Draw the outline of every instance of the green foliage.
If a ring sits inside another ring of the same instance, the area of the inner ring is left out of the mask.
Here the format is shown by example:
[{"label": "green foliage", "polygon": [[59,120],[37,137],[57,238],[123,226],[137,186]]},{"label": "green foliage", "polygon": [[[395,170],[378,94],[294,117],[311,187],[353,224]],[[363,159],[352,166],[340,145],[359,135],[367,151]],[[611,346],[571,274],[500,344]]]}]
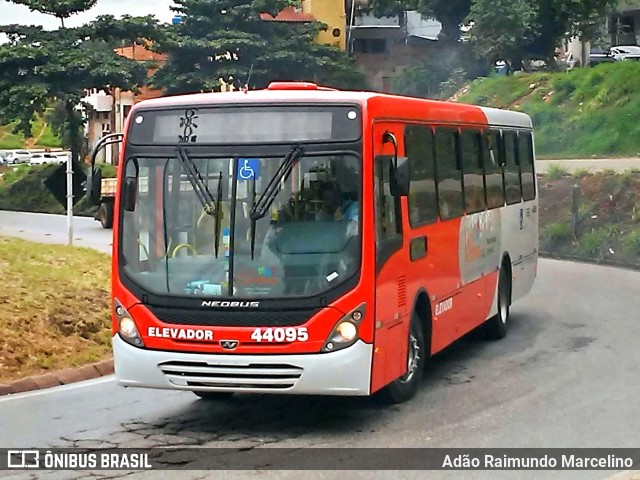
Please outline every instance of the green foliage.
[{"label": "green foliage", "polygon": [[369,5],[377,16],[394,15],[404,10],[416,9],[425,16],[434,17],[442,23],[441,39],[455,42],[461,37],[460,25],[465,24],[472,27],[468,33],[479,53],[490,59],[507,59],[516,69],[523,59],[543,59],[553,66],[554,49],[566,37],[577,36],[589,39],[595,38],[600,34],[599,29],[607,14],[617,4],[617,0],[410,0],[370,0]]},{"label": "green foliage", "polygon": [[322,25],[318,23],[309,24],[297,23],[265,22],[260,19],[260,13],[268,12],[274,14],[290,4],[290,0],[219,0],[213,5],[209,0],[178,0],[174,9],[183,19],[181,23],[166,31],[164,36],[158,40],[154,47],[156,51],[168,54],[167,63],[152,77],[155,88],[163,88],[168,94],[219,91],[221,87],[221,79],[237,88],[264,88],[273,80],[313,81],[330,86],[345,88],[363,88],[364,77],[354,60],[349,58],[337,47],[316,44],[315,39]]},{"label": "green foliage", "polygon": [[574,177],[579,179],[588,176],[590,173],[589,169],[585,168],[581,168],[576,170],[575,171],[573,174]]},{"label": "green foliage", "polygon": [[20,4],[27,6],[30,10],[52,15],[60,19],[64,27],[64,19],[68,18],[73,15],[91,9],[97,2],[97,0],[9,0],[13,3]]},{"label": "green foliage", "polygon": [[556,222],[548,225],[543,229],[542,242],[544,250],[554,250],[560,245],[570,240],[572,236],[571,229],[567,222]]},{"label": "green foliage", "polygon": [[551,164],[548,169],[546,176],[550,179],[558,179],[568,175],[568,170],[564,167],[561,166],[557,164]]},{"label": "green foliage", "polygon": [[479,61],[468,47],[461,45],[444,57],[427,57],[423,59],[414,66],[405,69],[393,79],[393,93],[436,99],[447,99],[462,87],[470,77],[486,72],[488,68]]},{"label": "green foliage", "polygon": [[627,61],[600,65],[592,68],[579,68],[569,72],[555,73],[539,73],[527,75],[479,79],[472,83],[468,93],[458,99],[460,102],[481,104],[501,108],[514,109],[518,106],[519,110],[530,115],[536,130],[536,150],[539,155],[560,158],[587,158],[593,156],[626,155],[637,156],[640,152],[640,123],[635,120],[640,110],[640,62]]},{"label": "green foliage", "polygon": [[626,254],[640,257],[640,229],[635,229],[623,237],[623,247]]},{"label": "green foliage", "polygon": [[532,41],[535,30],[536,9],[534,4],[527,0],[474,0],[468,17],[473,20],[474,24],[470,31],[470,39],[476,50],[493,61],[504,59],[521,61],[528,43]]},{"label": "green foliage", "polygon": [[[104,29],[100,26],[105,22],[95,22],[79,28],[45,31],[41,28],[12,25],[0,27],[0,33],[7,34],[9,42],[0,45],[0,124],[16,120],[15,131],[21,131],[28,137],[32,136],[32,122],[38,115],[42,115],[47,107],[56,101],[64,105],[66,128],[69,133],[67,139],[73,155],[77,160],[82,145],[79,140],[81,136],[82,124],[75,109],[87,90],[95,89],[104,90],[115,88],[131,90],[146,82],[146,69],[144,65],[118,55],[113,49],[114,36],[103,39]],[[76,12],[80,2],[61,2],[50,3],[52,8],[60,8],[61,18]],[[34,8],[39,9],[40,2],[30,2]],[[127,27],[123,31],[130,32],[131,28]],[[92,2],[83,2],[88,5]]]}]

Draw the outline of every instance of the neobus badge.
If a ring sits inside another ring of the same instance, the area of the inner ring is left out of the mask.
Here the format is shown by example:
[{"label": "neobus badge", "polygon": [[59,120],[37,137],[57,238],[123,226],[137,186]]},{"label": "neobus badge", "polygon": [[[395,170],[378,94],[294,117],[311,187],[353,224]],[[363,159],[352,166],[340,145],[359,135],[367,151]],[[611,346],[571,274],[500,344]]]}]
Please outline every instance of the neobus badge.
[{"label": "neobus badge", "polygon": [[197,329],[169,328],[152,327],[148,327],[148,337],[163,338],[183,340],[213,341],[213,332],[209,330]]},{"label": "neobus badge", "polygon": [[201,304],[202,307],[218,307],[229,308],[227,307],[236,308],[234,307],[243,308],[254,308],[259,307],[260,302],[256,301],[214,301],[204,300]]}]

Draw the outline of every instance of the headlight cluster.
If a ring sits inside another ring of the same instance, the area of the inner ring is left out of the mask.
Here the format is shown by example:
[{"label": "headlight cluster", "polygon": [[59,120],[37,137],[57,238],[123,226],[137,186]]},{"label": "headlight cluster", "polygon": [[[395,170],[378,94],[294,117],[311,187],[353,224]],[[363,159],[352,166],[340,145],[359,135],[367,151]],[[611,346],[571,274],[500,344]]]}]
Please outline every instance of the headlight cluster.
[{"label": "headlight cluster", "polygon": [[358,339],[358,329],[365,315],[365,302],[342,318],[337,323],[329,336],[322,349],[323,352],[333,352],[351,346]]},{"label": "headlight cluster", "polygon": [[129,313],[118,300],[114,300],[114,307],[116,316],[118,320],[118,332],[121,338],[128,343],[137,347],[143,347],[144,344],[134,321]]}]

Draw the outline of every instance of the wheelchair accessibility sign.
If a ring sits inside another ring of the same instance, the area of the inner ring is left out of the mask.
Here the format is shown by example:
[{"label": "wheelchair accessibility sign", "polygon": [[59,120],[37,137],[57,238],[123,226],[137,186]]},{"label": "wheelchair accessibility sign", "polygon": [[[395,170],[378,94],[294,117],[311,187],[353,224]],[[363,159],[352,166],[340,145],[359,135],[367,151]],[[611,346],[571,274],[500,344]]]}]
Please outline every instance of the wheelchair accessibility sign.
[{"label": "wheelchair accessibility sign", "polygon": [[259,158],[239,158],[238,170],[237,179],[241,181],[246,180],[255,180],[259,178],[260,160]]}]

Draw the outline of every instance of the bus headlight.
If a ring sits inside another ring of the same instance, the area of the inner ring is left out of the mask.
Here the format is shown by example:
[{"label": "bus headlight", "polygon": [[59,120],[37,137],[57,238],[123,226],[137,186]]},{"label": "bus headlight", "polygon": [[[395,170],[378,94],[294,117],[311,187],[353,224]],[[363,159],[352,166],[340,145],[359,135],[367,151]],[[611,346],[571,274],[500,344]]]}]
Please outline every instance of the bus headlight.
[{"label": "bus headlight", "polygon": [[116,316],[118,320],[118,332],[121,338],[126,342],[137,347],[143,347],[144,344],[134,321],[131,316],[118,300],[114,300],[114,305]]},{"label": "bus headlight", "polygon": [[322,349],[323,352],[330,352],[349,347],[358,339],[358,328],[364,316],[365,310],[365,305],[364,303],[343,317],[336,325],[329,336]]}]

